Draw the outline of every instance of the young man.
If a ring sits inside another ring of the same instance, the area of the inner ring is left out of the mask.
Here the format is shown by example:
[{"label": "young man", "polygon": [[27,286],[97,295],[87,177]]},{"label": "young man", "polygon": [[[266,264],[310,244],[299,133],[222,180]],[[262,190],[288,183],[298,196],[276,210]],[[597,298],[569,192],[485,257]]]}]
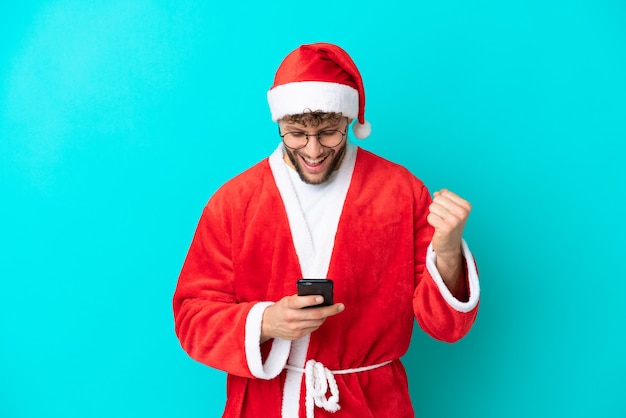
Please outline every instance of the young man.
[{"label": "young man", "polygon": [[[464,337],[476,318],[479,295],[478,277],[472,256],[461,235],[471,208],[468,202],[446,189],[435,193],[433,201],[424,184],[405,169],[351,144],[347,139],[348,125],[356,118],[353,128],[356,138],[369,136],[370,127],[364,118],[365,98],[361,76],[347,52],[332,44],[303,45],[284,58],[268,96],[273,121],[277,121],[282,141],[272,155],[230,181],[214,194],[205,208],[180,275],[174,298],[175,329],[182,345],[194,360],[228,372],[225,417],[414,417],[404,369],[399,359],[408,350],[414,318],[431,337],[451,343]],[[334,282],[334,305],[319,307],[319,296],[295,296],[296,280],[300,278],[331,278]]]}]

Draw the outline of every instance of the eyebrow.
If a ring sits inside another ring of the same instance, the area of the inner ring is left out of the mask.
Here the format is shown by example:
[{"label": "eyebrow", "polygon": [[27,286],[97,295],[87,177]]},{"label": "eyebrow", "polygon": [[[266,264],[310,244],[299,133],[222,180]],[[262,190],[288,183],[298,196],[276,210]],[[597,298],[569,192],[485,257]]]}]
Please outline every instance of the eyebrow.
[{"label": "eyebrow", "polygon": [[[307,129],[300,126],[297,126],[289,124],[285,124],[285,130],[289,130],[304,131]],[[331,129],[331,130],[338,129],[339,127],[339,122],[338,124],[332,125],[327,125],[323,126],[320,128],[318,128],[318,132]]]}]

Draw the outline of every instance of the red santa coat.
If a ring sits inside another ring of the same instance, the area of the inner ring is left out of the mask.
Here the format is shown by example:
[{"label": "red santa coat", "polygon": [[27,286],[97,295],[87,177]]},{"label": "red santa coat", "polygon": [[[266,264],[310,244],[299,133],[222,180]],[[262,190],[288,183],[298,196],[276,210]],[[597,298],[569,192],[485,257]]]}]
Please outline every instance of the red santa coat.
[{"label": "red santa coat", "polygon": [[[182,270],[174,297],[175,328],[182,346],[193,359],[228,373],[225,417],[306,417],[306,409],[312,410],[312,399],[308,400],[302,368],[307,360],[313,359],[332,371],[348,371],[334,376],[339,394],[339,412],[331,413],[322,408],[315,408],[315,417],[413,417],[405,371],[399,359],[409,348],[414,317],[425,332],[438,340],[453,342],[461,338],[469,331],[476,317],[479,294],[478,278],[473,258],[464,242],[463,250],[468,272],[469,302],[458,301],[450,294],[435,267],[436,256],[429,245],[434,231],[426,219],[431,198],[425,186],[406,169],[364,150],[353,148],[353,159],[339,213],[333,248],[328,252],[327,277],[334,280],[335,301],[345,304],[345,311],[330,318],[310,336],[294,342],[275,339],[259,345],[261,319],[265,307],[285,296],[294,294],[296,280],[317,269],[307,266],[307,237],[298,223],[297,198],[290,194],[288,179],[278,166],[282,158],[279,151],[225,184],[209,201],[203,212]],[[376,368],[366,371],[350,371],[369,366]],[[286,364],[295,367],[285,371]]]}]

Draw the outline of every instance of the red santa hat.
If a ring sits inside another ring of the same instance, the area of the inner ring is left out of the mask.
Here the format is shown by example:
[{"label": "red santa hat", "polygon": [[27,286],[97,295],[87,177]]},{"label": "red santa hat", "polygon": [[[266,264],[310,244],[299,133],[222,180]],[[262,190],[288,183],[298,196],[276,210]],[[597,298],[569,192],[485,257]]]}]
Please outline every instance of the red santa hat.
[{"label": "red santa hat", "polygon": [[360,73],[348,54],[338,46],[327,43],[316,43],[301,46],[292,52],[283,60],[276,73],[273,86],[268,92],[268,99],[273,121],[277,121],[287,115],[301,114],[306,111],[341,112],[343,116],[357,120],[353,127],[355,137],[361,139],[366,138],[371,133],[371,125],[364,119],[365,101],[364,89]]}]

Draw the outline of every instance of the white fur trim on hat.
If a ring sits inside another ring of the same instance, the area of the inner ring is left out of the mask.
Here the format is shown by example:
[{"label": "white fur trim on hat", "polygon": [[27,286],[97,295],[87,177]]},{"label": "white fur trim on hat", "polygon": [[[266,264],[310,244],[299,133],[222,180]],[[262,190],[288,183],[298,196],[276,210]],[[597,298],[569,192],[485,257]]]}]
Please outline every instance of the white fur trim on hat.
[{"label": "white fur trim on hat", "polygon": [[267,95],[273,122],[277,121],[287,115],[301,114],[306,111],[341,112],[343,116],[353,119],[358,116],[359,106],[359,98],[357,90],[347,85],[329,82],[305,81],[303,82],[293,82],[277,86],[268,91]]}]

